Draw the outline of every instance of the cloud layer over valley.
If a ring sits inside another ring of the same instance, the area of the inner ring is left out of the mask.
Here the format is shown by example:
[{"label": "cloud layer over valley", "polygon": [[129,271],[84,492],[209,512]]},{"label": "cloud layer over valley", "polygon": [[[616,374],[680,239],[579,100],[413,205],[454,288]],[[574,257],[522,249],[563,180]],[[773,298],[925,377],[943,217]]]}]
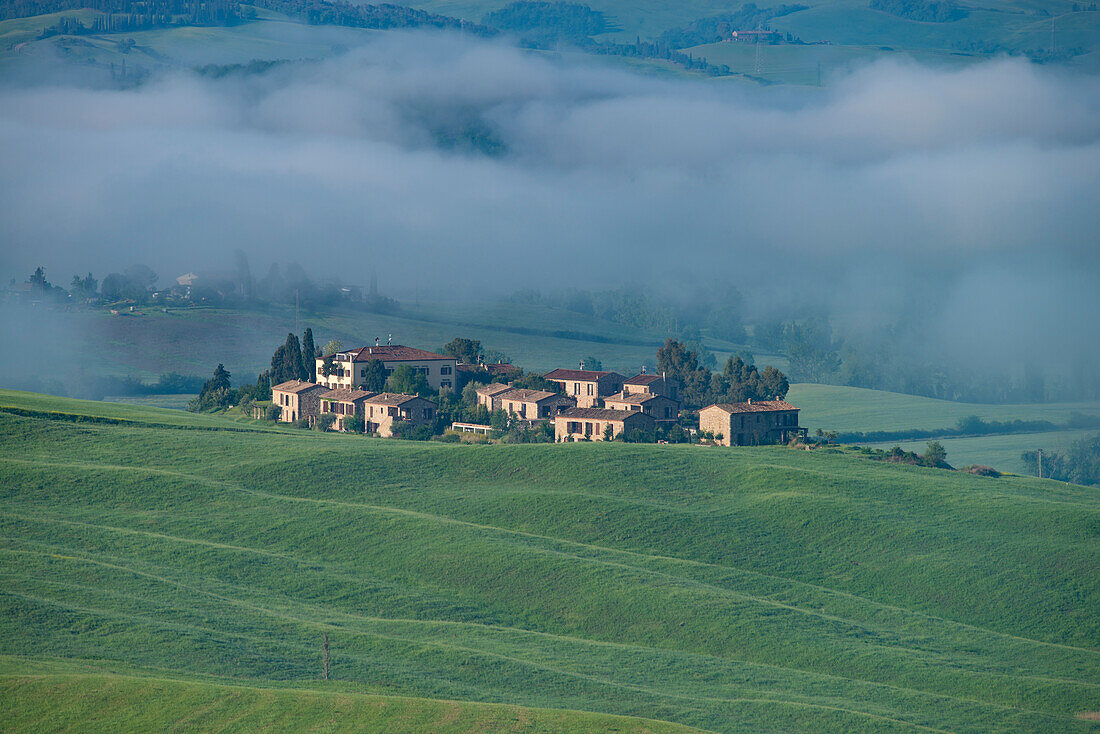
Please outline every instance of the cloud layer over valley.
[{"label": "cloud layer over valley", "polygon": [[1100,80],[1006,59],[956,69],[883,62],[855,70],[820,89],[759,88],[738,82],[661,80],[578,59],[563,59],[458,37],[387,33],[373,43],[329,60],[278,65],[261,74],[173,74],[130,89],[3,78],[0,101],[0,269],[15,275],[43,263],[64,283],[72,272],[104,273],[140,261],[171,274],[223,262],[239,247],[261,268],[271,261],[299,261],[311,272],[363,284],[376,271],[399,297],[414,287],[446,286],[447,293],[508,292],[523,288],[612,287],[630,282],[682,289],[718,281],[733,283],[765,311],[779,303],[821,307],[856,318],[935,303],[930,316],[944,320],[945,342],[967,349],[1018,350],[1044,330],[1050,347],[1100,338],[1100,245]]}]

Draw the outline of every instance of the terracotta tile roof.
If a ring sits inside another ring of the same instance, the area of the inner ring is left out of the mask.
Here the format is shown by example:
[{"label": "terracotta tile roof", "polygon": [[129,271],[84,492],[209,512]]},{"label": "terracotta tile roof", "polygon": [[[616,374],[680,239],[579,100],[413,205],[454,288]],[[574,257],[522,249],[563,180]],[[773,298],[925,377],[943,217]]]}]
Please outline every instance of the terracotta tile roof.
[{"label": "terracotta tile roof", "polygon": [[611,375],[621,376],[613,372],[603,371],[576,370],[566,369],[556,369],[551,372],[544,375],[544,379],[555,381],[581,381],[594,382],[604,377]]},{"label": "terracotta tile roof", "polygon": [[718,408],[729,414],[773,412],[782,411],[799,410],[797,407],[783,400],[773,400],[771,401],[757,401],[737,403],[724,403],[708,406],[701,410],[706,410],[710,408]]},{"label": "terracotta tile roof", "polygon": [[271,387],[273,391],[278,391],[286,393],[297,394],[313,388],[324,387],[311,382],[298,380],[290,380]]},{"label": "terracotta tile roof", "polygon": [[614,395],[604,398],[605,402],[614,402],[632,404],[641,404],[652,400],[656,400],[664,397],[659,395],[650,393],[634,393],[623,395],[621,392]]},{"label": "terracotta tile roof", "polygon": [[337,388],[322,394],[318,397],[325,400],[337,402],[355,402],[376,394],[368,391],[346,388]]},{"label": "terracotta tile roof", "polygon": [[624,384],[633,385],[647,385],[663,378],[659,375],[651,374],[640,374],[624,381]]},{"label": "terracotta tile roof", "polygon": [[399,406],[414,400],[422,399],[415,395],[388,393],[379,393],[365,400],[365,403],[379,405]]},{"label": "terracotta tile roof", "polygon": [[490,396],[509,391],[513,389],[510,385],[502,383],[491,383],[486,385],[482,385],[475,389],[476,394]]},{"label": "terracotta tile roof", "polygon": [[500,363],[480,364],[469,364],[464,363],[457,365],[459,371],[471,373],[487,372],[494,375],[501,374],[505,374],[515,371],[520,371],[516,367],[510,364]]},{"label": "terracotta tile roof", "polygon": [[631,416],[644,416],[652,420],[651,417],[639,411],[617,410],[598,408],[571,408],[565,410],[558,414],[558,418],[590,419],[594,420],[615,421],[621,421]]},{"label": "terracotta tile roof", "polygon": [[402,345],[382,345],[380,346],[367,346],[354,350],[344,350],[343,354],[352,353],[352,362],[363,362],[378,359],[389,361],[451,360],[455,358]]},{"label": "terracotta tile roof", "polygon": [[510,400],[522,402],[538,402],[550,398],[565,397],[553,392],[529,389],[512,389],[506,392],[500,393],[497,397],[502,400]]}]

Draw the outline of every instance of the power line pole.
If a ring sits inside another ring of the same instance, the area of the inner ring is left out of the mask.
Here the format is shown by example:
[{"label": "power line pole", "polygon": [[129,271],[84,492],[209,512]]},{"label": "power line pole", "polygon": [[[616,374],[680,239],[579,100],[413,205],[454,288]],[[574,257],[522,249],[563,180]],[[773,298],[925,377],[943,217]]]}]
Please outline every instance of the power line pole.
[{"label": "power line pole", "polygon": [[329,674],[330,661],[329,656],[329,644],[327,632],[323,633],[322,658],[323,656],[323,676],[324,680],[329,681]]},{"label": "power line pole", "polygon": [[1043,451],[1042,449],[1038,449],[1038,478],[1042,479],[1043,475],[1042,465]]}]

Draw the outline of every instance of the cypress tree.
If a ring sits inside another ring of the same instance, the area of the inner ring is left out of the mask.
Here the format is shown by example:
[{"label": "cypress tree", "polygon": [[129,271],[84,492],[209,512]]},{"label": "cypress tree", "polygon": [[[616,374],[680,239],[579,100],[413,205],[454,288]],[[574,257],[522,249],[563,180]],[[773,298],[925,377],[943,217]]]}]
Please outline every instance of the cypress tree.
[{"label": "cypress tree", "polygon": [[303,334],[302,343],[302,358],[304,371],[306,375],[305,379],[311,382],[316,382],[316,361],[317,353],[311,328],[307,328]]},{"label": "cypress tree", "polygon": [[289,376],[285,379],[293,379],[306,380],[308,376],[303,367],[302,354],[300,343],[297,336],[289,332],[285,346],[285,368],[286,372]]}]

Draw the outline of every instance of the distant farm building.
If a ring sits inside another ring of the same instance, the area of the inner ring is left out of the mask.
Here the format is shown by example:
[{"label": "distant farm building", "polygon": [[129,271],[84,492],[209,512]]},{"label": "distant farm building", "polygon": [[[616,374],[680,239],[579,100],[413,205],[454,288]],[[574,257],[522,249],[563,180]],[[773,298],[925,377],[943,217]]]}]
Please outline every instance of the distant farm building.
[{"label": "distant farm building", "polygon": [[729,39],[736,42],[770,42],[779,38],[779,33],[773,30],[733,30]]}]

